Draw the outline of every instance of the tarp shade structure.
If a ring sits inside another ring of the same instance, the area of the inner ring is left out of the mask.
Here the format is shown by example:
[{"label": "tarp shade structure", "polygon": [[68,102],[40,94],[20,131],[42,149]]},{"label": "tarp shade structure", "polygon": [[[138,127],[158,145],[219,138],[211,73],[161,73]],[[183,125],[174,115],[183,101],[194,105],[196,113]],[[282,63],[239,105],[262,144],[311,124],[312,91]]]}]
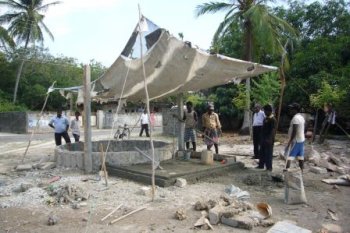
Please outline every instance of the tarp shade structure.
[{"label": "tarp shade structure", "polygon": [[[277,67],[267,66],[232,58],[216,54],[212,55],[202,50],[193,47],[190,42],[184,42],[171,35],[164,29],[159,28],[153,23],[144,17],[141,23],[142,27],[142,36],[144,51],[143,60],[145,67],[149,96],[151,100],[162,97],[190,91],[197,91],[233,82],[239,82],[245,78],[257,76],[264,73],[277,70]],[[95,94],[94,99],[98,101],[107,101],[113,99],[125,98],[131,101],[145,100],[144,81],[140,52],[136,52],[140,49],[139,33],[138,26],[134,32],[122,53],[104,75],[93,82],[92,90]],[[127,75],[127,79],[123,94],[121,96],[124,80]],[[144,29],[148,29],[147,33]]]}]

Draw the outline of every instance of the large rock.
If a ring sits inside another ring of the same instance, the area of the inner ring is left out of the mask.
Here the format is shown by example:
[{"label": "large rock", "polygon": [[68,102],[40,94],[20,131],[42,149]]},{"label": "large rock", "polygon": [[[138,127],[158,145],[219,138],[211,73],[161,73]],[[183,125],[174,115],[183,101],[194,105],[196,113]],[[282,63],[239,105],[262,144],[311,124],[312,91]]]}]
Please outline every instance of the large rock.
[{"label": "large rock", "polygon": [[220,221],[220,217],[221,219],[222,214],[224,211],[223,207],[219,205],[216,205],[215,207],[209,210],[209,220],[211,224],[215,225],[219,223]]},{"label": "large rock", "polygon": [[327,169],[322,167],[310,167],[309,171],[310,169],[310,173],[311,172],[318,174],[327,174]]},{"label": "large rock", "polygon": [[227,218],[223,216],[222,215],[221,222],[224,224],[232,227],[244,229],[250,230],[252,229],[254,225],[254,221],[250,217],[243,215],[237,215],[239,216],[235,216],[228,218]]},{"label": "large rock", "polygon": [[181,178],[177,178],[175,184],[175,186],[181,187],[181,188],[186,186],[187,184],[187,183],[186,179]]}]

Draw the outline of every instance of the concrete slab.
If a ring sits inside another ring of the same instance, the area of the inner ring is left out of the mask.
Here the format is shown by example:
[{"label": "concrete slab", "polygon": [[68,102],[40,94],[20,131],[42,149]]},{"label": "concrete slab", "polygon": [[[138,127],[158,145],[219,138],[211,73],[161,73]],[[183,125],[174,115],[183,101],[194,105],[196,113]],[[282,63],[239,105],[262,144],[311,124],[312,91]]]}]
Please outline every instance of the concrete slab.
[{"label": "concrete slab", "polygon": [[[194,183],[204,178],[214,176],[223,175],[230,171],[244,168],[244,164],[240,162],[236,162],[233,158],[231,161],[229,158],[225,164],[223,164],[219,161],[214,161],[214,163],[210,165],[203,165],[199,159],[191,159],[186,161],[180,160],[168,160],[161,162],[162,170],[156,170],[155,181],[158,186],[162,187],[166,187],[171,186],[175,184],[177,178],[182,178],[186,179],[188,183]],[[128,166],[112,166],[107,163],[107,168],[108,174],[116,176],[133,180],[139,182],[147,184],[151,184],[151,163],[145,164],[139,164]]]}]

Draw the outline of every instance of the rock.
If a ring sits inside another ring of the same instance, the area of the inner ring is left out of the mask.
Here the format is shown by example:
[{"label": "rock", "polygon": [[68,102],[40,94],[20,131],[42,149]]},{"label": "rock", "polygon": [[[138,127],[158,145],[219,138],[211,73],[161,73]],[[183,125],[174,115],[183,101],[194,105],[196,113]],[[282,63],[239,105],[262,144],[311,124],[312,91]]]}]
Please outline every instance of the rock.
[{"label": "rock", "polygon": [[321,167],[326,168],[328,170],[332,171],[336,171],[337,167],[336,165],[330,163],[325,159],[321,159],[319,162],[318,166]]},{"label": "rock", "polygon": [[138,192],[138,194],[145,196],[150,196],[152,191],[150,187],[148,187],[144,186],[140,188]]},{"label": "rock", "polygon": [[72,209],[80,209],[80,204],[76,202],[73,202],[71,205]]},{"label": "rock", "polygon": [[322,224],[322,228],[326,230],[327,230],[328,233],[341,233],[343,232],[342,228],[339,225],[327,223],[326,224]]},{"label": "rock", "polygon": [[202,210],[207,210],[209,209],[207,203],[206,203],[203,201],[197,201],[194,205],[194,209],[199,211]]},{"label": "rock", "polygon": [[215,225],[219,223],[221,218],[222,214],[224,211],[223,207],[219,205],[218,205],[213,208],[209,210],[209,220],[212,225]]},{"label": "rock", "polygon": [[28,171],[32,169],[32,165],[30,164],[19,164],[21,165],[17,165],[16,170],[17,171]]},{"label": "rock", "polygon": [[336,165],[341,166],[339,165],[343,165],[342,164],[341,160],[333,155],[332,155],[328,158],[330,159],[328,160]]},{"label": "rock", "polygon": [[343,163],[348,164],[350,164],[350,160],[349,159],[345,157],[341,157],[340,159]]},{"label": "rock", "polygon": [[348,169],[344,167],[337,166],[336,168],[336,172],[340,174],[344,175],[348,173]]},{"label": "rock", "polygon": [[210,229],[213,230],[213,228],[208,219],[204,216],[201,217],[201,218],[197,220],[197,221],[194,225],[194,227],[200,227],[201,229],[208,230]]},{"label": "rock", "polygon": [[187,184],[187,183],[186,179],[181,178],[177,178],[175,184],[175,186],[182,188],[186,186]]},{"label": "rock", "polygon": [[175,214],[175,218],[182,221],[183,220],[187,218],[186,213],[186,211],[185,210],[181,208],[182,209],[178,209]]},{"label": "rock", "polygon": [[311,233],[313,232],[307,229],[303,228],[302,228],[288,221],[284,220],[285,221],[280,221],[276,223],[273,227],[268,230],[267,233],[296,233],[294,232],[303,233]]},{"label": "rock", "polygon": [[269,227],[274,225],[276,223],[271,219],[263,219],[265,220],[261,220],[259,225],[263,227]]},{"label": "rock", "polygon": [[52,214],[50,216],[49,214],[48,221],[48,225],[50,226],[54,225],[58,223],[58,219],[57,216],[56,216]]},{"label": "rock", "polygon": [[314,173],[317,174],[327,174],[327,169],[322,167],[310,167],[309,171]]},{"label": "rock", "polygon": [[40,169],[44,170],[48,170],[56,167],[56,163],[54,162],[44,162],[46,163],[42,163],[40,166]]},{"label": "rock", "polygon": [[12,190],[14,192],[25,192],[29,189],[33,187],[33,185],[29,183],[23,183],[21,184]]},{"label": "rock", "polygon": [[250,230],[253,228],[254,222],[250,217],[242,215],[238,215],[240,216],[235,216],[230,218],[222,217],[221,218],[221,222],[226,225],[237,228],[245,229]]}]

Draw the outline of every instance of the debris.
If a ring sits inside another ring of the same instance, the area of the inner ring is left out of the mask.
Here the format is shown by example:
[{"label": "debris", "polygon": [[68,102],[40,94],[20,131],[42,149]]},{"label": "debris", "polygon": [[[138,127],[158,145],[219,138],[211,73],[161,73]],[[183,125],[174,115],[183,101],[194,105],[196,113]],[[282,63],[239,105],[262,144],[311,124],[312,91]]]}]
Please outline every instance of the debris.
[{"label": "debris", "polygon": [[253,228],[254,222],[250,217],[243,215],[237,215],[239,216],[235,216],[228,218],[227,218],[224,216],[221,217],[221,222],[226,225],[237,228],[245,229],[250,230]]},{"label": "debris", "polygon": [[323,179],[322,182],[333,185],[333,184],[345,186],[350,186],[350,181],[345,179],[343,179],[339,177],[336,179]]},{"label": "debris", "polygon": [[105,220],[118,210],[123,204],[121,204],[112,211],[104,217],[101,219],[101,223],[102,222]]},{"label": "debris", "polygon": [[32,170],[32,165],[30,164],[20,164],[18,165],[17,165],[15,169],[17,170],[15,171],[27,171]]},{"label": "debris", "polygon": [[194,225],[194,227],[198,228],[199,227],[204,230],[209,230],[209,229],[213,230],[214,229],[212,225],[210,223],[208,219],[204,216],[201,217],[201,218],[197,220],[197,221]]},{"label": "debris", "polygon": [[116,219],[111,221],[110,224],[114,224],[114,223],[127,217],[130,215],[134,214],[134,213],[138,212],[147,208],[145,205],[144,207],[142,207],[133,211],[129,212],[129,213],[122,216]]},{"label": "debris", "polygon": [[342,228],[339,225],[328,223],[324,224],[322,224],[322,228],[326,230],[327,230],[328,233],[341,233],[343,232]]},{"label": "debris", "polygon": [[272,210],[271,206],[266,203],[258,203],[256,206],[256,207],[258,211],[264,218],[264,219],[268,218],[272,216]]},{"label": "debris", "polygon": [[177,178],[175,184],[175,186],[182,188],[186,186],[187,184],[187,183],[186,179],[181,178]]},{"label": "debris", "polygon": [[56,167],[56,162],[44,162],[46,163],[41,163],[39,166],[40,169],[44,170],[48,170]]},{"label": "debris", "polygon": [[294,232],[303,233],[311,233],[313,232],[309,230],[301,227],[297,226],[294,224],[288,221],[284,220],[285,221],[280,221],[276,223],[273,227],[268,230],[267,233],[296,233]]},{"label": "debris", "polygon": [[187,218],[186,213],[187,212],[183,209],[181,208],[177,210],[175,214],[175,218],[182,221],[183,220]]},{"label": "debris", "polygon": [[234,197],[236,197],[238,199],[249,199],[250,197],[250,196],[249,192],[245,191],[242,191],[240,188],[233,185],[228,186],[230,187],[225,188],[225,192],[229,194],[229,196]]},{"label": "debris", "polygon": [[314,173],[317,174],[327,174],[327,172],[328,172],[326,168],[320,167],[313,166],[315,167],[310,167],[309,171]]},{"label": "debris", "polygon": [[70,185],[66,184],[67,185],[63,185],[57,186],[49,185],[46,189],[48,194],[53,197],[55,198],[49,202],[51,203],[49,204],[58,204],[69,203],[73,203],[77,201],[83,201],[88,199],[89,198],[89,194],[84,192],[81,188],[74,185]]},{"label": "debris", "polygon": [[150,187],[142,186],[144,187],[139,188],[138,194],[145,196],[150,196],[152,191]]},{"label": "debris", "polygon": [[338,218],[336,212],[332,211],[334,210],[328,209],[327,213],[329,214],[332,219],[332,220],[337,221],[340,219]]},{"label": "debris", "polygon": [[50,226],[54,225],[58,223],[58,219],[56,215],[50,214],[48,218],[48,225]]},{"label": "debris", "polygon": [[259,225],[263,227],[269,227],[274,225],[275,224],[274,220],[270,219],[264,219],[262,220],[261,220]]},{"label": "debris", "polygon": [[336,157],[333,155],[332,154],[329,158],[329,161],[333,163],[338,166],[342,165],[342,164],[341,160]]},{"label": "debris", "polygon": [[55,176],[53,177],[46,182],[49,183],[49,184],[57,181],[61,179],[61,177],[59,176]]},{"label": "debris", "polygon": [[300,169],[290,169],[286,171],[285,172],[285,196],[284,200],[286,204],[300,204],[307,203],[307,199],[306,199],[304,187],[303,182],[302,174]]},{"label": "debris", "polygon": [[210,224],[215,225],[219,223],[223,212],[224,210],[222,206],[220,205],[216,205],[215,207],[209,210],[209,218]]},{"label": "debris", "polygon": [[33,185],[29,183],[21,183],[20,185],[12,189],[14,190],[11,191],[19,193],[20,192],[25,192],[29,189],[33,187]]},{"label": "debris", "polygon": [[332,171],[336,171],[337,167],[337,166],[333,164],[328,162],[327,160],[323,159],[321,159],[317,165],[320,167],[326,168],[328,170]]},{"label": "debris", "polygon": [[194,206],[194,209],[198,211],[204,210],[208,210],[208,206],[206,202],[205,204],[205,202],[201,200],[202,201],[197,201]]}]

